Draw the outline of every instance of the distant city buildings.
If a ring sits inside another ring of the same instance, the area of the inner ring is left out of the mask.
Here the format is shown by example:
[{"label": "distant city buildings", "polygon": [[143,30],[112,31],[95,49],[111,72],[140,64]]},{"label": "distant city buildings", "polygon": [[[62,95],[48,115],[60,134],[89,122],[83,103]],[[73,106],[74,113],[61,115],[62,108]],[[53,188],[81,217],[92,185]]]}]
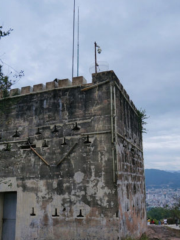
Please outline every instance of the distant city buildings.
[{"label": "distant city buildings", "polygon": [[180,197],[180,188],[176,189],[168,188],[164,188],[158,189],[156,188],[146,189],[146,204],[147,208],[160,207],[165,207],[169,208],[173,206],[177,201]]}]

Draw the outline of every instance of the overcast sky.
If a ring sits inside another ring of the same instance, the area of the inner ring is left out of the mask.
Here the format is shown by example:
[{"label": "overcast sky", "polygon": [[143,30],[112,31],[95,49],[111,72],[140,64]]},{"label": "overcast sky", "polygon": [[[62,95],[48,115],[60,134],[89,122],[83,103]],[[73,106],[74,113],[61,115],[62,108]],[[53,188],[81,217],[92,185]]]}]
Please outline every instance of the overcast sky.
[{"label": "overcast sky", "polygon": [[[102,49],[102,53],[98,56],[98,60],[108,62],[110,70],[114,71],[127,91],[137,108],[145,109],[149,117],[147,127],[148,132],[144,136],[144,150],[145,168],[153,168],[165,170],[180,170],[180,103],[179,99],[180,81],[180,0],[91,0],[76,0],[76,13],[79,5],[80,17],[80,67],[79,74],[84,76],[91,83],[91,75],[89,69],[94,61],[94,40]],[[67,78],[71,79],[72,59],[72,36],[73,0],[2,0],[0,10],[0,24],[5,29],[13,28],[11,35],[0,40],[0,59],[18,71],[24,70],[25,75],[13,88],[49,82],[57,78],[62,79]],[[4,71],[8,74],[12,69],[4,64]],[[75,77],[76,75],[76,60],[75,62]],[[77,51],[75,47],[75,59]]]}]

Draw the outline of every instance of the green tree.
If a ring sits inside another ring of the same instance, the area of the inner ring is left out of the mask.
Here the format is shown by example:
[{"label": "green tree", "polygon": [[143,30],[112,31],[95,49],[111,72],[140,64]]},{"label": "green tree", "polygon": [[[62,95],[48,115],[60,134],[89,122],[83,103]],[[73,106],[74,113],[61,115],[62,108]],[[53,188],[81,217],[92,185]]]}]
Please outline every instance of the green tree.
[{"label": "green tree", "polygon": [[22,77],[23,75],[24,77],[24,72],[22,70],[18,73],[13,75],[14,76],[7,76],[3,74],[2,67],[4,66],[0,65],[0,92],[2,92],[2,96],[1,97],[5,98],[9,96],[9,90],[10,90],[12,85],[16,83],[16,80]]},{"label": "green tree", "polygon": [[11,87],[13,83],[11,80],[9,80],[8,76],[5,76],[2,71],[2,65],[0,65],[0,91],[1,91],[3,95],[1,96],[6,97],[8,97],[9,93],[8,95],[8,91]]},{"label": "green tree", "polygon": [[180,198],[178,198],[177,197],[176,202],[172,208],[171,209],[171,214],[173,218],[177,218],[180,219]]},{"label": "green tree", "polygon": [[[3,65],[0,65],[0,92],[2,93],[1,97],[5,98],[9,96],[9,91],[11,87],[17,80],[18,79],[22,77],[23,75],[24,77],[24,72],[22,70],[19,72],[16,71],[16,74],[12,75],[11,76],[12,72],[11,72],[9,76],[4,75],[3,70],[2,72]],[[2,30],[2,26],[0,26],[0,40],[3,37],[8,36],[13,29],[9,29],[8,31],[4,31]],[[3,62],[2,59],[1,62]]]},{"label": "green tree", "polygon": [[147,213],[147,217],[151,219],[154,219],[161,220],[165,218],[168,218],[172,216],[172,213],[170,209],[163,208],[159,207],[155,208],[151,208]]}]

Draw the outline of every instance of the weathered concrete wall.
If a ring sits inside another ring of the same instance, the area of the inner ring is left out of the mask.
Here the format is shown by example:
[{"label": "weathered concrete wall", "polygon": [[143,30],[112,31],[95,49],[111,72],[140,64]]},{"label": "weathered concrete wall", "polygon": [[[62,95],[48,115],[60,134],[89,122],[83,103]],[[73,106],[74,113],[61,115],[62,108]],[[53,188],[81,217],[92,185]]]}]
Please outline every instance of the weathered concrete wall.
[{"label": "weathered concrete wall", "polygon": [[[32,87],[25,87],[21,89],[11,90],[9,99],[0,100],[1,113],[0,124],[0,192],[17,191],[16,240],[23,239],[51,239],[55,240],[62,239],[119,239],[127,235],[140,236],[146,229],[144,174],[141,134],[139,130],[136,109],[113,72],[110,71],[93,75],[93,83],[88,85],[83,77],[74,78],[72,83],[67,79],[50,82],[46,84],[46,89],[41,83]],[[28,138],[31,144],[31,149],[27,140]]]}]

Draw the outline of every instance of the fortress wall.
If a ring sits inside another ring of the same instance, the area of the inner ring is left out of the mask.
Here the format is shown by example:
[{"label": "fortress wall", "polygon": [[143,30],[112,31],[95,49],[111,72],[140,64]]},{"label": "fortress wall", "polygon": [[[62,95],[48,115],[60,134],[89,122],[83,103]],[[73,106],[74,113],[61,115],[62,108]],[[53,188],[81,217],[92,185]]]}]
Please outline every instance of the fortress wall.
[{"label": "fortress wall", "polygon": [[[141,141],[138,129],[134,130],[136,109],[113,72],[111,71],[93,75],[93,83],[88,85],[83,77],[74,78],[72,83],[67,79],[46,83],[46,87],[41,84],[23,88],[14,94],[15,90],[11,90],[9,98],[0,100],[1,115],[0,124],[0,192],[17,191],[16,239],[51,239],[55,240],[62,239],[117,239],[127,235],[140,236],[145,230],[145,200],[143,159],[142,152],[137,151],[134,157],[131,151],[133,144],[141,150]],[[110,89],[111,83],[116,89],[116,94],[112,97]],[[133,138],[131,139],[124,135],[127,131]],[[116,112],[111,113],[111,105],[114,110],[116,104]],[[126,123],[124,115],[125,110],[127,112]],[[124,142],[128,143],[128,147],[123,146]],[[136,137],[137,144],[133,141]],[[112,131],[114,136],[112,142]]]}]

